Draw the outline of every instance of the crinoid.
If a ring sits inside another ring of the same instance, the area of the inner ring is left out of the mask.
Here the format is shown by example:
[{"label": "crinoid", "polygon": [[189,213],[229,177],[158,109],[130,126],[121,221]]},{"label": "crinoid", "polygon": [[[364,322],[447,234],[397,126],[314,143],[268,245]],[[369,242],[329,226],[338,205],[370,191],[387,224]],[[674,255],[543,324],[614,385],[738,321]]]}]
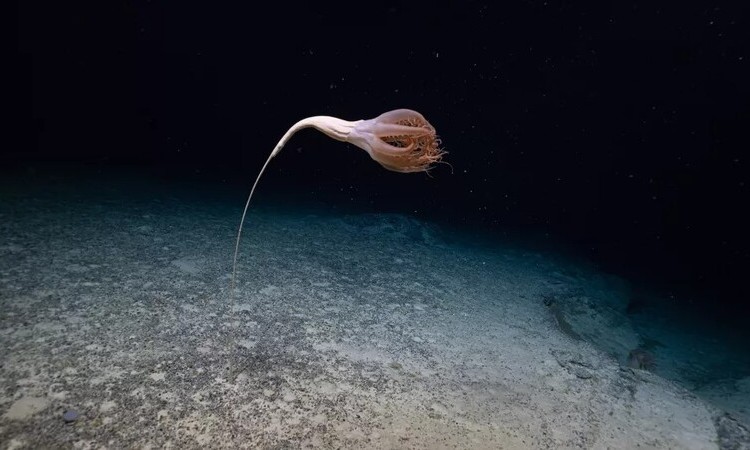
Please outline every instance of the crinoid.
[{"label": "crinoid", "polygon": [[249,206],[259,181],[271,159],[279,153],[291,137],[299,130],[312,127],[337,140],[350,143],[366,151],[371,158],[390,171],[406,173],[419,172],[428,172],[436,163],[441,162],[442,157],[446,152],[440,148],[440,141],[433,126],[418,112],[407,109],[398,109],[384,113],[373,119],[349,121],[329,116],[315,116],[300,120],[287,131],[275,147],[262,167],[252,187],[242,214],[236,239],[232,268],[230,292],[231,301],[230,314],[234,309],[234,294],[236,283],[236,273],[241,234]]}]

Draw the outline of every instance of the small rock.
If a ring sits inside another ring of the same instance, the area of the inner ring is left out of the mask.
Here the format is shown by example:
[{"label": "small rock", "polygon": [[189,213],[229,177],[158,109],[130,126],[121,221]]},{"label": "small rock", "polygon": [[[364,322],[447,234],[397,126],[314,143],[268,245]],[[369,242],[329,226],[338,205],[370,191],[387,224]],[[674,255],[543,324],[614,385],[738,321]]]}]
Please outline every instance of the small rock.
[{"label": "small rock", "polygon": [[574,367],[573,370],[573,374],[577,377],[581,379],[589,379],[593,377],[593,375],[587,370],[582,367]]},{"label": "small rock", "polygon": [[77,420],[79,416],[78,412],[74,410],[66,410],[63,415],[63,420],[67,423],[71,423]]}]

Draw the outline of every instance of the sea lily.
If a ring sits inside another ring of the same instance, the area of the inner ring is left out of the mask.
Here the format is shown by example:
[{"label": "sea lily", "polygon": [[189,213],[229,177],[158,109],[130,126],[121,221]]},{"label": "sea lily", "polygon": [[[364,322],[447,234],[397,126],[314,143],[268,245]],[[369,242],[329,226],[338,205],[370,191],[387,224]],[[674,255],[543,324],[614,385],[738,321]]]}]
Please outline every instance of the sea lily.
[{"label": "sea lily", "polygon": [[259,181],[272,158],[280,152],[290,138],[299,130],[312,127],[337,140],[350,143],[368,152],[372,159],[376,161],[388,170],[405,173],[414,172],[428,172],[436,162],[440,162],[444,151],[439,147],[440,141],[433,126],[418,112],[407,109],[398,109],[384,113],[373,119],[349,121],[330,116],[315,116],[302,119],[289,129],[274,148],[259,173],[253,185],[244,208],[236,239],[231,280],[231,291],[234,291],[237,261],[242,230],[249,205]]},{"label": "sea lily", "polygon": [[436,162],[440,162],[444,152],[440,147],[440,141],[433,126],[418,112],[407,109],[398,109],[382,114],[374,119],[349,121],[329,116],[319,116],[309,117],[299,121],[288,130],[274,148],[261,169],[253,185],[244,208],[238,231],[235,245],[230,288],[231,304],[230,311],[234,311],[234,293],[237,263],[241,234],[248,208],[259,181],[271,159],[279,153],[293,134],[302,129],[312,127],[337,140],[350,143],[368,152],[371,158],[388,170],[405,173],[414,172],[428,172]]}]

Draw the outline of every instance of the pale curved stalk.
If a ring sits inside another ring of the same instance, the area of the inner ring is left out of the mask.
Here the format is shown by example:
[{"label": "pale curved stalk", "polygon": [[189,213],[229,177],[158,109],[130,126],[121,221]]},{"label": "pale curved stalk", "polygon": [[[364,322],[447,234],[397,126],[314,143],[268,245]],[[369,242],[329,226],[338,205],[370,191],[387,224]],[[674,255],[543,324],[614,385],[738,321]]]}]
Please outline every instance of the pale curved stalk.
[{"label": "pale curved stalk", "polygon": [[236,268],[241,235],[248,208],[259,181],[272,158],[277,155],[296,132],[304,128],[313,127],[324,133],[330,137],[342,141],[346,141],[350,131],[361,121],[355,122],[351,122],[328,116],[314,116],[299,121],[290,128],[283,136],[274,148],[262,167],[253,185],[244,207],[237,235],[233,260],[231,287],[232,292],[234,291],[236,279]]}]

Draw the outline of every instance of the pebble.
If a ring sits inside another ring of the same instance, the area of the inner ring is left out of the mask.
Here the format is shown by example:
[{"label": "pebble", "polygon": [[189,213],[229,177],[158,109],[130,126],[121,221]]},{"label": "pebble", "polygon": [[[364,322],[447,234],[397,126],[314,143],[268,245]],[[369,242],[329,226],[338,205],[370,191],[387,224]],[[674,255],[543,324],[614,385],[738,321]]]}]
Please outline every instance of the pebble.
[{"label": "pebble", "polygon": [[79,416],[79,414],[74,410],[66,410],[63,415],[63,420],[67,423],[71,423],[77,420]]}]

